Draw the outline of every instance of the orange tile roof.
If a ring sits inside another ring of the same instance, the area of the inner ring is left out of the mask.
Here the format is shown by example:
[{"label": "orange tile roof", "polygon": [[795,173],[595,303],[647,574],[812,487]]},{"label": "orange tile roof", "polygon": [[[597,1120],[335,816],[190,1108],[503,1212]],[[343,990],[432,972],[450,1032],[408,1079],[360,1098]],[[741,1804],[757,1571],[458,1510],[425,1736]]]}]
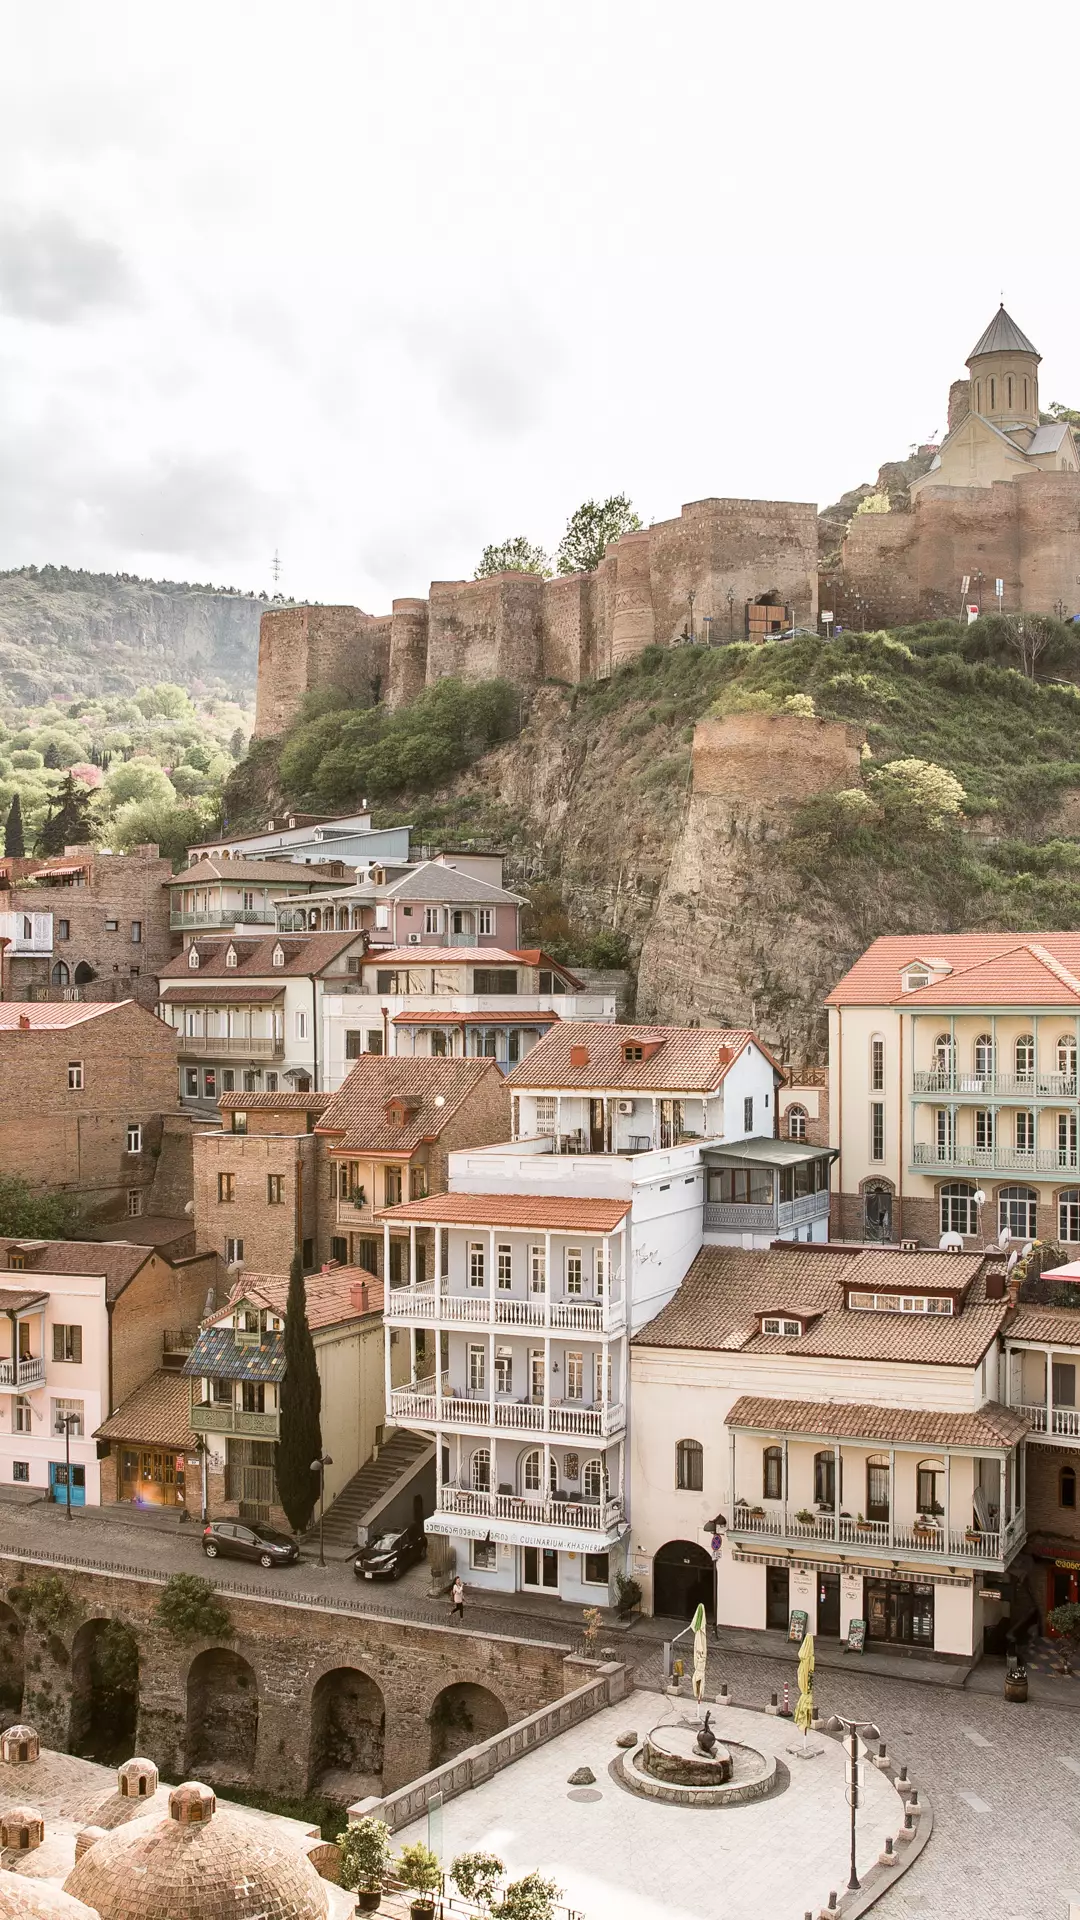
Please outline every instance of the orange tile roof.
[{"label": "orange tile roof", "polygon": [[332,1102],[335,1096],[326,1092],[282,1090],[273,1092],[227,1093],[219,1097],[218,1104],[221,1111],[273,1111],[278,1110],[323,1112]]},{"label": "orange tile roof", "polygon": [[183,1373],[160,1369],[149,1376],[96,1431],[94,1437],[185,1451],[197,1447],[197,1437],[190,1425],[191,1382]]},{"label": "orange tile roof", "polygon": [[1080,1307],[1052,1306],[1022,1302],[1017,1312],[1004,1330],[1006,1339],[1028,1340],[1058,1346],[1080,1347]]},{"label": "orange tile roof", "polygon": [[[563,1020],[536,1044],[509,1076],[510,1088],[576,1090],[633,1090],[673,1094],[717,1091],[735,1059],[752,1043],[779,1072],[780,1067],[755,1033],[745,1029],[696,1028]],[[652,1050],[644,1060],[626,1061],[624,1048],[637,1042]],[[571,1048],[585,1047],[588,1058],[584,1066],[571,1064]],[[721,1060],[721,1050],[726,1050],[729,1058]]]},{"label": "orange tile roof", "polygon": [[416,1011],[400,1013],[394,1016],[392,1023],[410,1026],[422,1025],[447,1026],[480,1025],[491,1024],[504,1025],[509,1022],[515,1025],[529,1026],[554,1023],[562,1017],[551,1009],[524,1013],[511,1011],[477,1013]]},{"label": "orange tile roof", "polygon": [[[305,1276],[305,1292],[308,1322],[312,1331],[383,1312],[383,1283],[363,1268],[341,1266],[313,1273]],[[259,1274],[246,1272],[230,1292],[228,1306],[241,1299],[256,1298],[273,1312],[285,1316],[289,1282],[288,1274]],[[362,1312],[353,1302],[353,1288],[366,1285],[368,1305]]]},{"label": "orange tile roof", "polygon": [[[438,1137],[471,1093],[491,1074],[501,1087],[503,1078],[493,1059],[361,1055],[318,1122],[317,1133],[338,1136],[333,1142],[334,1152],[411,1154],[423,1141]],[[397,1098],[415,1106],[399,1127],[387,1119],[386,1105]]]},{"label": "orange tile roof", "polygon": [[[873,943],[827,996],[827,1005],[909,1005],[916,1006],[1029,1004],[1074,1007],[1080,1004],[1080,932],[1051,932],[1020,935],[1016,933],[896,936],[884,936]],[[903,992],[899,974],[913,962],[946,961],[952,970],[943,979],[911,992]]]},{"label": "orange tile roof", "polygon": [[908,1442],[929,1447],[949,1446],[1000,1449],[1010,1449],[1029,1429],[1030,1422],[1021,1414],[991,1401],[976,1412],[927,1411],[866,1404],[817,1403],[743,1395],[726,1416],[726,1426],[770,1433],[791,1433],[827,1439],[879,1442]]},{"label": "orange tile roof", "polygon": [[134,1005],[132,1000],[115,1002],[86,1003],[82,1002],[61,1002],[53,1003],[0,1001],[0,1030],[23,1030],[38,1031],[66,1029],[116,1011],[118,1007]]},{"label": "orange tile roof", "polygon": [[517,1227],[604,1234],[616,1231],[630,1210],[630,1202],[557,1196],[447,1193],[397,1206],[383,1214],[392,1226],[395,1222],[476,1226]]},{"label": "orange tile roof", "polygon": [[[276,981],[284,977],[305,977],[323,972],[347,947],[363,939],[359,930],[340,930],[335,932],[299,934],[284,933],[255,938],[235,937],[195,938],[185,951],[160,969],[159,977],[162,981],[187,979],[194,984],[201,979],[213,980],[216,985],[238,980]],[[274,967],[272,959],[274,948],[282,947],[286,959],[281,967]],[[225,957],[230,945],[236,949],[237,966],[228,968]],[[199,967],[192,969],[189,957],[192,947],[198,951]]]},{"label": "orange tile roof", "polygon": [[445,948],[431,945],[370,949],[364,956],[363,964],[365,971],[375,964],[381,968],[392,966],[447,964],[453,963],[475,965],[481,962],[507,966],[517,963],[520,957],[512,951],[493,947],[461,947]]}]

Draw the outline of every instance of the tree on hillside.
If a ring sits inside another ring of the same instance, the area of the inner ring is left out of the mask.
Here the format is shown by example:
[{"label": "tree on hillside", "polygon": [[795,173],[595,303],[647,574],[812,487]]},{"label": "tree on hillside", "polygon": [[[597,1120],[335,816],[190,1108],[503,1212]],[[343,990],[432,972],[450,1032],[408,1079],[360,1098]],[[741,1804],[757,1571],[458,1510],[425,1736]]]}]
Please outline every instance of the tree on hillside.
[{"label": "tree on hillside", "polygon": [[522,534],[485,547],[474,575],[477,579],[512,570],[530,572],[549,579],[552,571],[549,558],[542,548],[532,543]]},{"label": "tree on hillside", "polygon": [[292,1261],[286,1307],[284,1340],[285,1374],[280,1387],[280,1436],[276,1451],[276,1477],[281,1504],[294,1531],[302,1531],[311,1520],[320,1483],[310,1464],[322,1454],[320,1413],[321,1391],[313,1342],[307,1317],[306,1294],[302,1262],[299,1250]]},{"label": "tree on hillside", "polygon": [[626,494],[618,494],[600,502],[591,499],[584,502],[570,517],[557,553],[557,566],[560,574],[595,570],[603,559],[606,545],[624,534],[640,530],[642,523]]},{"label": "tree on hillside", "polygon": [[4,851],[6,856],[13,858],[25,858],[25,844],[20,795],[17,790],[12,797],[5,828]]},{"label": "tree on hillside", "polygon": [[52,856],[63,853],[66,846],[84,844],[91,840],[93,829],[89,814],[91,795],[69,772],[57,793],[57,807],[50,812],[39,833],[36,846],[37,853],[42,856]]},{"label": "tree on hillside", "polygon": [[1034,680],[1038,662],[1056,637],[1058,628],[1052,616],[1038,613],[1026,612],[1005,616],[1005,636],[1007,643],[1018,656],[1022,670],[1028,679]]},{"label": "tree on hillside", "polygon": [[43,757],[43,766],[50,769],[58,769],[61,765],[59,749],[54,741],[49,741],[44,748]]},{"label": "tree on hillside", "polygon": [[246,737],[244,729],[238,726],[231,735],[229,743],[229,750],[234,760],[239,760],[243,755],[246,743]]},{"label": "tree on hillside", "polygon": [[58,1193],[34,1193],[26,1181],[11,1175],[0,1175],[0,1235],[36,1239],[61,1239],[77,1237],[80,1229],[80,1216],[77,1204],[69,1195]]}]

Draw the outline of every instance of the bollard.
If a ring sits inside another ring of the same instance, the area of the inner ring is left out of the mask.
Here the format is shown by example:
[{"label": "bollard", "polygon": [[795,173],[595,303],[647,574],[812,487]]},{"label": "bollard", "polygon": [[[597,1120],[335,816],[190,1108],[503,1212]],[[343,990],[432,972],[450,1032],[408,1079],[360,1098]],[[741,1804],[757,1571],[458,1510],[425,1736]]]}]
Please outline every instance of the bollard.
[{"label": "bollard", "polygon": [[906,1812],[904,1819],[904,1825],[897,1836],[897,1842],[911,1842],[915,1836],[915,1816],[910,1812]]},{"label": "bollard", "polygon": [[895,1850],[892,1836],[886,1836],[884,1848],[879,1857],[879,1864],[885,1867],[895,1867],[898,1863],[898,1856]]},{"label": "bollard", "polygon": [[905,1764],[900,1767],[897,1777],[897,1786],[902,1787],[908,1780],[908,1766]]},{"label": "bollard", "polygon": [[778,1703],[778,1694],[773,1692],[765,1709],[767,1714],[775,1716],[779,1714],[780,1710]]},{"label": "bollard", "polygon": [[919,1809],[918,1793],[916,1789],[912,1788],[906,1803],[910,1812],[917,1813]]},{"label": "bollard", "polygon": [[878,1757],[883,1760],[887,1758],[887,1743],[883,1740],[879,1742]]}]

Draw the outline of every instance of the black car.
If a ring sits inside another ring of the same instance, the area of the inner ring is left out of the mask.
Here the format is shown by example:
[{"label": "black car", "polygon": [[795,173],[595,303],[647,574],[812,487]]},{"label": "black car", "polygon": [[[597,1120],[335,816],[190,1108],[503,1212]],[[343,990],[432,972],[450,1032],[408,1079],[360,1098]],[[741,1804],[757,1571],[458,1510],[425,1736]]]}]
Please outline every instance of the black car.
[{"label": "black car", "polygon": [[395,1578],[426,1556],[426,1539],[422,1526],[414,1525],[399,1531],[384,1532],[359,1551],[354,1561],[354,1573],[358,1579]]},{"label": "black car", "polygon": [[288,1535],[264,1525],[229,1521],[215,1521],[204,1527],[202,1542],[204,1554],[212,1559],[221,1555],[256,1561],[265,1568],[294,1564],[300,1557],[298,1545]]}]

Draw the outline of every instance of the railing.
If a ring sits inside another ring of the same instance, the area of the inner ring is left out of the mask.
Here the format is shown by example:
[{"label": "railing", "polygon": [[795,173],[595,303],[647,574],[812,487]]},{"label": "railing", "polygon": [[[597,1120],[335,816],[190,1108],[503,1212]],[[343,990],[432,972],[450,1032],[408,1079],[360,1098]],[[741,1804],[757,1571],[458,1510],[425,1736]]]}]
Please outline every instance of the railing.
[{"label": "railing", "polygon": [[262,925],[277,926],[277,913],[273,903],[263,908],[252,909],[186,910],[174,910],[170,912],[170,928],[174,930],[204,927],[229,927],[235,925]]},{"label": "railing", "polygon": [[978,1170],[1035,1174],[1041,1173],[1074,1172],[1080,1170],[1080,1148],[1052,1148],[1020,1149],[1001,1143],[992,1147],[981,1147],[960,1143],[940,1146],[933,1142],[914,1142],[912,1149],[912,1164],[916,1166],[933,1166],[974,1171]]},{"label": "railing", "polygon": [[440,1303],[434,1287],[390,1289],[383,1309],[388,1319],[419,1319],[432,1323],[439,1318],[443,1323],[558,1330],[568,1332],[595,1333],[620,1331],[626,1321],[622,1295],[599,1302],[572,1297],[552,1301],[545,1295],[522,1298],[498,1296],[493,1300],[486,1294],[462,1295],[443,1292]]},{"label": "railing", "polygon": [[747,1231],[766,1231],[776,1228],[779,1224],[775,1205],[725,1203],[706,1200],[703,1204],[703,1224],[706,1231],[710,1229],[731,1228]]},{"label": "railing", "polygon": [[193,1035],[179,1032],[178,1057],[206,1058],[283,1059],[285,1052],[284,1037],[249,1037]]},{"label": "railing", "polygon": [[541,1401],[490,1398],[485,1394],[464,1394],[449,1388],[448,1375],[443,1375],[441,1410],[436,1399],[434,1377],[391,1390],[391,1417],[430,1425],[459,1426],[482,1430],[506,1430],[601,1439],[622,1431],[626,1414],[621,1403],[610,1403],[607,1408],[566,1403],[550,1404],[546,1411]]},{"label": "railing", "polygon": [[339,1197],[336,1206],[336,1224],[354,1229],[367,1225],[373,1226],[375,1222],[375,1209],[366,1197],[362,1204],[353,1197]]},{"label": "railing", "polygon": [[40,1357],[26,1358],[0,1360],[0,1387],[18,1387],[31,1386],[45,1382],[45,1360]]},{"label": "railing", "polygon": [[1030,1420],[1033,1431],[1080,1439],[1080,1409],[1065,1407],[1052,1406],[1048,1423],[1048,1411],[1044,1402],[1038,1405],[1024,1405],[1016,1409]]},{"label": "railing", "polygon": [[830,1198],[828,1189],[812,1194],[798,1197],[790,1201],[780,1201],[778,1209],[778,1220],[780,1227],[789,1226],[828,1217]]},{"label": "railing", "polygon": [[447,1514],[515,1521],[531,1525],[558,1526],[602,1534],[610,1531],[621,1523],[623,1512],[622,1503],[618,1499],[590,1502],[535,1498],[443,1486],[439,1494],[436,1511]]},{"label": "railing", "polygon": [[175,1354],[185,1354],[191,1351],[198,1337],[198,1328],[183,1328],[179,1329],[165,1329],[162,1334],[162,1355]]},{"label": "railing", "polygon": [[1036,1074],[1024,1075],[989,1072],[980,1073],[932,1069],[915,1071],[913,1075],[913,1092],[917,1094],[1006,1097],[1019,1099],[1044,1098],[1072,1101],[1077,1098],[1078,1079],[1076,1074]]},{"label": "railing", "polygon": [[197,1432],[209,1432],[277,1438],[279,1429],[279,1417],[277,1412],[250,1412],[224,1404],[212,1403],[194,1403],[190,1410],[190,1425]]},{"label": "railing", "polygon": [[734,1511],[731,1533],[795,1543],[817,1542],[826,1545],[842,1544],[880,1553],[892,1550],[934,1555],[940,1558],[1000,1561],[1023,1536],[1027,1528],[1023,1511],[1002,1530],[925,1528],[882,1521],[854,1520],[847,1516],[821,1512],[805,1522],[781,1511],[759,1512],[739,1504]]}]

